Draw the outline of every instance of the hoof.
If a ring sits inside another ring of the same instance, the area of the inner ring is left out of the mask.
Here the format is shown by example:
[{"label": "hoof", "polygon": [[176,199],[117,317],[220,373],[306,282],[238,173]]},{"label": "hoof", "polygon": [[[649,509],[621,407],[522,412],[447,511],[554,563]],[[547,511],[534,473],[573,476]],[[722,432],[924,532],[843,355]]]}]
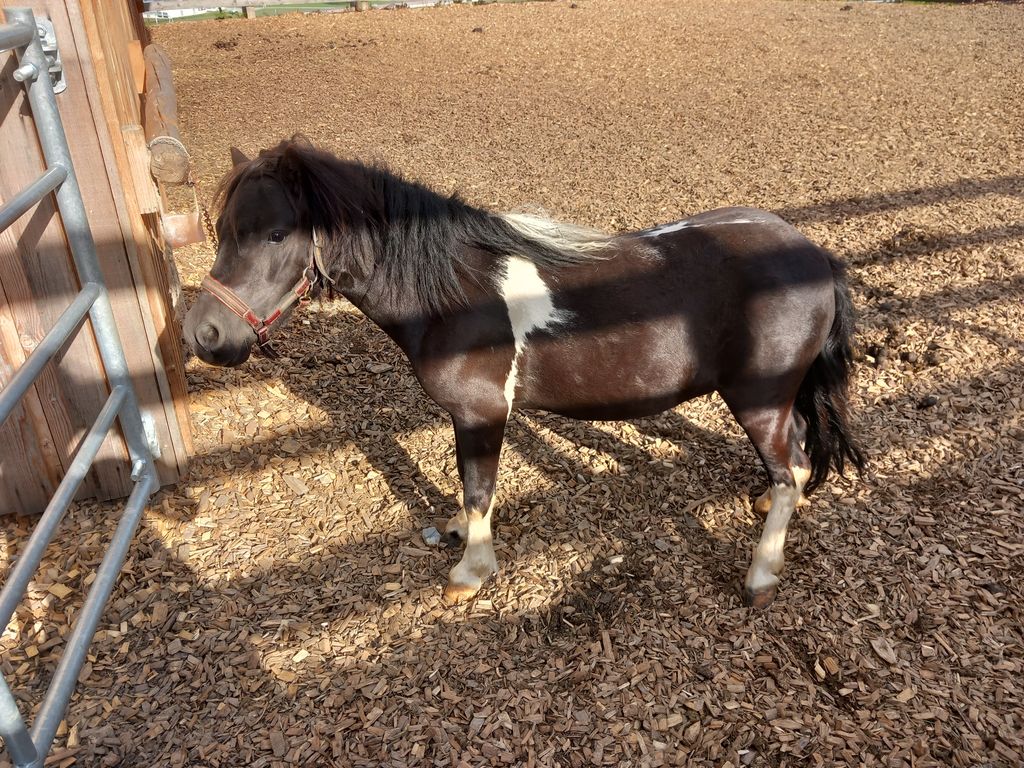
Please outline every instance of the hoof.
[{"label": "hoof", "polygon": [[745,588],[743,593],[744,603],[749,607],[760,610],[766,609],[774,600],[777,594],[777,588],[772,586],[755,591],[749,588]]},{"label": "hoof", "polygon": [[464,556],[462,561],[453,568],[449,574],[448,582],[444,592],[444,601],[451,603],[466,600],[474,596],[488,579],[499,570],[493,552],[477,553],[472,544]]},{"label": "hoof", "polygon": [[464,585],[459,585],[450,583],[446,585],[443,595],[444,602],[451,604],[467,601],[476,595],[479,590],[480,586]]},{"label": "hoof", "polygon": [[756,499],[753,505],[753,508],[756,513],[762,517],[767,515],[770,510],[772,502],[770,490],[767,490]]}]

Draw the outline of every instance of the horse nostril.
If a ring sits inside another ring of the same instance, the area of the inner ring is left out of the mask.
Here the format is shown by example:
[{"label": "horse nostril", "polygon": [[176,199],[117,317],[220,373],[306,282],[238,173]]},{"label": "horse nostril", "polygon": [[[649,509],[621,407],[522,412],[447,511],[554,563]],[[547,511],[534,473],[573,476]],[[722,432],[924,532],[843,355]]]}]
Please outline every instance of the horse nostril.
[{"label": "horse nostril", "polygon": [[212,324],[208,322],[202,324],[196,329],[195,336],[197,341],[205,350],[212,350],[216,345],[219,339],[219,330]]}]

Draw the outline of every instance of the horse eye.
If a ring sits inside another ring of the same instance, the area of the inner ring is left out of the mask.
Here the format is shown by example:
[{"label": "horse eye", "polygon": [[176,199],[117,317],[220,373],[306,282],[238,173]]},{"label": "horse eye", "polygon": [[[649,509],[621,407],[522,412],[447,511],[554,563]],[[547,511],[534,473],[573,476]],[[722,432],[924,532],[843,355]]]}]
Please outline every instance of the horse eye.
[{"label": "horse eye", "polygon": [[277,243],[283,242],[286,236],[285,232],[280,230],[276,230],[271,232],[269,238],[270,242]]}]

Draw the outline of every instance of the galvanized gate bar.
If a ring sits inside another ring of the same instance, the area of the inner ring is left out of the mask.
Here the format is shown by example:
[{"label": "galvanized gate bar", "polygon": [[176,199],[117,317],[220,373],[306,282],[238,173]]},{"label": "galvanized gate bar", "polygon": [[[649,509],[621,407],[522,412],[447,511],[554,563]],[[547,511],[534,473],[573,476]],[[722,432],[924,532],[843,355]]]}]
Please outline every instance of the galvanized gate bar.
[{"label": "galvanized gate bar", "polygon": [[105,437],[125,400],[126,393],[123,387],[117,387],[110,395],[96,420],[80,447],[68,470],[43,514],[37,523],[27,544],[21,552],[0,593],[0,624],[6,627],[38,566],[67,508],[85,477]]},{"label": "galvanized gate bar", "polygon": [[0,423],[6,419],[23,396],[33,384],[45,366],[80,328],[103,288],[95,283],[87,283],[49,331],[30,354],[12,377],[0,394]]},{"label": "galvanized gate bar", "polygon": [[34,182],[23,190],[0,208],[0,231],[4,230],[31,207],[57,188],[67,178],[67,170],[62,166],[56,166],[48,169]]},{"label": "galvanized gate bar", "polygon": [[129,450],[133,488],[112,539],[76,621],[30,734],[7,683],[0,674],[0,735],[16,768],[41,768],[65,712],[81,668],[148,499],[159,484],[95,248],[48,72],[49,62],[40,44],[32,11],[25,9],[6,9],[6,19],[15,23],[0,27],[0,50],[18,49],[20,66],[12,74],[25,85],[47,168],[39,178],[0,208],[0,232],[50,192],[54,193],[82,289],[0,393],[0,422],[6,419],[49,362],[80,329],[89,315],[111,392],[15,564],[0,594],[0,625],[6,628],[62,519],[117,418]]},{"label": "galvanized gate bar", "polygon": [[37,757],[36,748],[21,719],[17,705],[4,679],[0,675],[0,734],[4,739],[7,749],[16,766],[30,765]]},{"label": "galvanized gate bar", "polygon": [[97,572],[97,576],[81,610],[65,650],[32,728],[32,740],[43,753],[48,751],[64,713],[108,598],[113,588],[147,501],[157,486],[156,474],[150,474],[141,480],[133,489],[107,552]]},{"label": "galvanized gate bar", "polygon": [[15,48],[23,47],[29,44],[32,40],[35,33],[33,22],[32,26],[28,26],[21,24],[17,24],[0,27],[0,53]]}]

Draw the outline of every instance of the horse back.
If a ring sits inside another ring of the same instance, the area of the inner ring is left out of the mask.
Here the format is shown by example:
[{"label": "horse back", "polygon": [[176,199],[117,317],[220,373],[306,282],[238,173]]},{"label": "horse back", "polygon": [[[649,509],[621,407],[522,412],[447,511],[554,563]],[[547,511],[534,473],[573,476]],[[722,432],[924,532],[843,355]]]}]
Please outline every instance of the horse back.
[{"label": "horse back", "polygon": [[785,371],[803,373],[822,347],[834,314],[832,274],[828,255],[781,218],[757,209],[733,208],[708,212],[683,221],[617,237],[615,255],[542,275],[560,321],[532,335],[518,362],[517,404],[589,419],[620,419],[652,414],[735,381]]}]

